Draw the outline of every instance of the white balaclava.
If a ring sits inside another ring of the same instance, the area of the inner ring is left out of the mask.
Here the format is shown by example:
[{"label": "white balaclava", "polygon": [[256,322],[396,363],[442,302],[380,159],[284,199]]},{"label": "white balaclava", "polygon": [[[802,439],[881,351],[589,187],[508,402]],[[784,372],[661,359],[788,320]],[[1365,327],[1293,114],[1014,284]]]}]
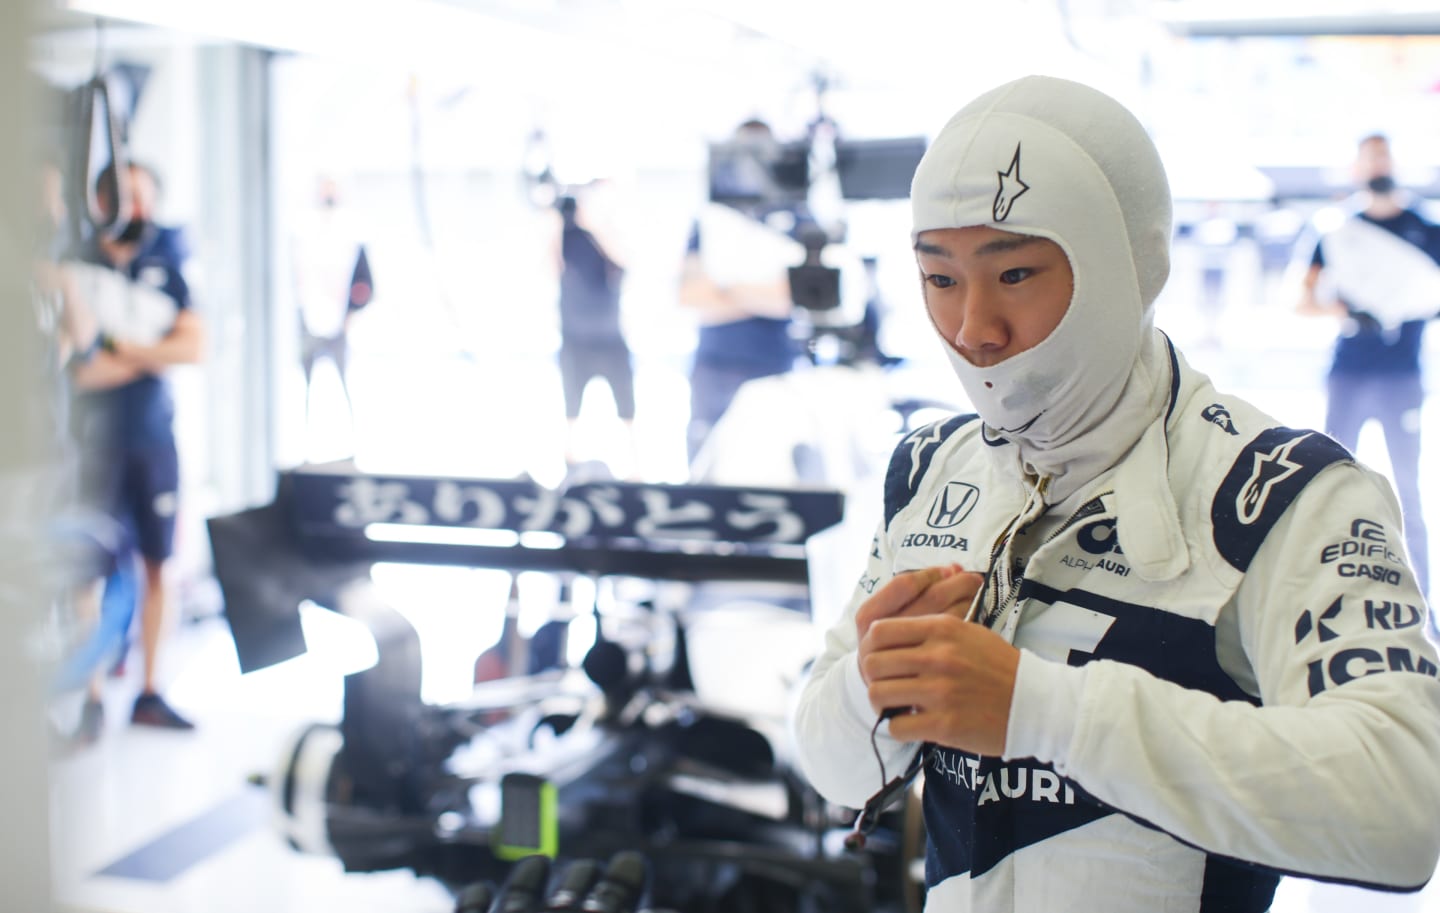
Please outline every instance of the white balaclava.
[{"label": "white balaclava", "polygon": [[1065,315],[1046,340],[989,368],[970,364],[946,341],[946,352],[989,436],[1014,442],[1026,469],[1053,477],[1048,501],[1057,503],[1116,462],[1163,409],[1169,370],[1153,326],[1152,305],[1168,275],[1172,208],[1168,181],[1154,144],[1138,120],[1114,99],[1087,86],[1055,78],[1031,76],[995,88],[969,103],[950,119],[923,156],[912,183],[913,236],[930,229],[982,226],[1050,239],[1067,254],[1074,276],[1073,296]]}]

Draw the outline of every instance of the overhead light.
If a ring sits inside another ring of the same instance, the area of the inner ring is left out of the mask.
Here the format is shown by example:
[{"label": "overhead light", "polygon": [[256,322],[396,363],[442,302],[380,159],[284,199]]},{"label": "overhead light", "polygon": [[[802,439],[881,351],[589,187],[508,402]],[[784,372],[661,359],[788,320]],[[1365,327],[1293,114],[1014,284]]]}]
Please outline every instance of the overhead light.
[{"label": "overhead light", "polygon": [[424,60],[461,56],[473,60],[508,49],[531,53],[547,47],[545,34],[540,29],[435,0],[249,0],[245,3],[195,2],[191,0],[51,0],[58,9],[103,19],[135,23],[265,48],[340,56],[384,54],[385,59],[395,61]]},{"label": "overhead light", "polygon": [[1148,8],[1155,19],[1176,33],[1194,37],[1288,36],[1311,35],[1413,35],[1440,34],[1440,12],[1433,3],[1414,0],[1393,0],[1386,2],[1371,0],[1310,0],[1304,3],[1250,0],[1159,0]]}]

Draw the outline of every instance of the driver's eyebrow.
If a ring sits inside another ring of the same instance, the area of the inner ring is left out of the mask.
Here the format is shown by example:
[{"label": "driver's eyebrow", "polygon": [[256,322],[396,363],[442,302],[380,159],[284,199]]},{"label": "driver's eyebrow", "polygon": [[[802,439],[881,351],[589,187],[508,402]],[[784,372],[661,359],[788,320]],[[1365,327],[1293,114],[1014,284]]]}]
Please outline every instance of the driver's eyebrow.
[{"label": "driver's eyebrow", "polygon": [[[1016,234],[991,240],[977,248],[974,253],[978,256],[987,256],[1011,251],[1044,241],[1040,236]],[[954,253],[947,248],[929,241],[917,240],[914,246],[915,253],[954,259]]]},{"label": "driver's eyebrow", "polygon": [[1045,240],[1037,236],[1031,235],[1015,235],[995,239],[980,246],[974,253],[978,256],[984,256],[1007,252],[1026,247]]}]

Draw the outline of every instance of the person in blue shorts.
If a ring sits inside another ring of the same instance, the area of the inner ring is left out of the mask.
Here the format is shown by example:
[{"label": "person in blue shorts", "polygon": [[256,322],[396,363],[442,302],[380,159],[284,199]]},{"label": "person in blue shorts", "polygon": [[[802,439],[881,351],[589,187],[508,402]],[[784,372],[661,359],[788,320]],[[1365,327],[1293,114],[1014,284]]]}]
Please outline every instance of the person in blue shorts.
[{"label": "person in blue shorts", "polygon": [[[788,233],[795,221],[791,212],[754,210],[743,212],[722,203],[708,202],[692,227],[681,275],[680,302],[695,312],[700,326],[690,374],[691,411],[687,437],[688,458],[693,462],[711,431],[728,409],[741,386],[749,381],[786,373],[794,367],[801,348],[791,334],[793,303],[787,268],[802,262],[803,249]],[[774,143],[772,131],[764,121],[748,120],[737,127],[732,138],[735,143],[762,146]]]},{"label": "person in blue shorts", "polygon": [[[115,182],[112,169],[99,177],[97,200],[108,228],[99,228],[80,250],[81,261],[119,273],[125,282],[91,283],[103,295],[122,295],[129,304],[155,301],[157,290],[175,307],[167,329],[142,331],[117,316],[127,312],[114,302],[94,301],[101,320],[101,343],[95,354],[76,368],[75,434],[81,453],[81,493],[92,504],[127,527],[144,569],[140,632],[144,663],[142,685],[130,718],[134,724],[189,730],[194,725],[171,708],[158,692],[157,675],[168,605],[166,566],[172,554],[179,493],[179,464],[173,425],[174,405],[164,372],[174,365],[200,362],[204,345],[204,325],[194,309],[182,268],[188,250],[181,230],[154,223],[158,183],[151,169],[131,162],[123,168],[128,181]],[[80,725],[97,733],[102,724],[98,685],[92,684]]]},{"label": "person in blue shorts", "polygon": [[633,476],[638,455],[634,426],[636,410],[632,353],[624,336],[621,314],[621,286],[625,270],[612,242],[593,230],[577,195],[564,195],[555,203],[561,222],[555,253],[558,272],[561,345],[558,354],[567,424],[566,464],[573,467],[582,461],[578,429],[584,391],[590,379],[601,378],[609,386],[627,439]]}]

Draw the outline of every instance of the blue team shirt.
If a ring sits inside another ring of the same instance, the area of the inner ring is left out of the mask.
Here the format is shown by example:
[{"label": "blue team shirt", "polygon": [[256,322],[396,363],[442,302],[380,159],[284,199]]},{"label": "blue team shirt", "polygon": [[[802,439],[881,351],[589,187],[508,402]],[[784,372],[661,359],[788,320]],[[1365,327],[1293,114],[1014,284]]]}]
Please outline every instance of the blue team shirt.
[{"label": "blue team shirt", "polygon": [[[1407,321],[1394,330],[1386,332],[1370,317],[1342,301],[1353,316],[1353,332],[1343,332],[1337,339],[1330,374],[1412,374],[1421,372],[1420,357],[1426,320]],[[1440,226],[1434,225],[1412,210],[1407,209],[1392,218],[1376,219],[1362,213],[1358,217],[1388,231],[1427,253],[1440,265]],[[1312,259],[1312,264],[1324,267],[1322,246],[1317,244]],[[1440,313],[1440,301],[1435,307]]]},{"label": "blue team shirt", "polygon": [[561,249],[563,267],[560,276],[560,309],[562,341],[596,344],[624,344],[620,312],[620,288],[623,271],[602,249],[592,233],[573,223],[567,223],[562,230]]},{"label": "blue team shirt", "polygon": [[[84,392],[77,399],[76,419],[81,422],[79,436],[85,443],[124,448],[141,448],[173,441],[173,401],[167,381],[160,375],[146,375],[128,384],[107,390]],[[191,305],[189,289],[182,273],[182,266],[188,254],[188,246],[180,228],[157,227],[150,228],[137,255],[123,271],[130,279],[153,285],[173,299],[180,310]],[[114,268],[93,240],[82,249],[81,258],[89,262]]]}]

